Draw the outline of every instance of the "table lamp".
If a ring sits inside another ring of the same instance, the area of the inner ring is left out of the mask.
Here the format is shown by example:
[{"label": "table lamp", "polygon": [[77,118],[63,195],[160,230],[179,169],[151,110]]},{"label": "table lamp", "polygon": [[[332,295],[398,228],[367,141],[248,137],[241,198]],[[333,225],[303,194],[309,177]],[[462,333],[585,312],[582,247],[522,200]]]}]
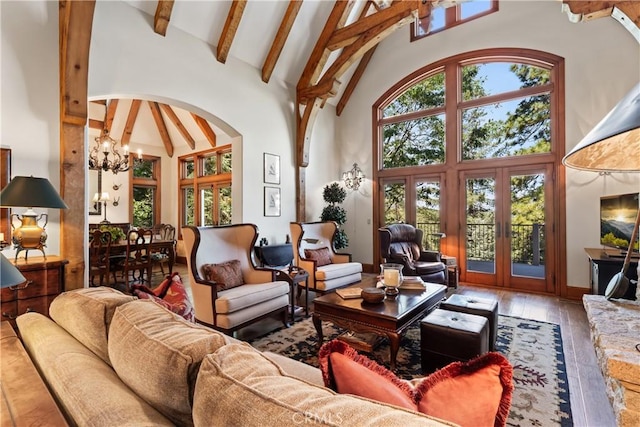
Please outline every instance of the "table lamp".
[{"label": "table lamp", "polygon": [[[601,172],[640,172],[640,83],[638,83],[563,159],[563,164],[568,167],[583,170]],[[626,276],[626,272],[629,266],[640,223],[640,208],[639,210],[621,272],[616,274],[611,280],[606,288],[605,295],[607,299],[622,297],[627,291],[629,284],[629,280]]]},{"label": "table lamp", "polygon": [[4,288],[21,284],[27,281],[21,273],[4,255],[0,253],[0,288]]},{"label": "table lamp", "polygon": [[[67,209],[68,207],[47,178],[38,178],[31,176],[15,176],[0,193],[0,207],[27,207],[28,209],[22,216],[15,214],[11,214],[13,232],[12,241],[16,250],[15,260],[22,250],[26,251],[25,261],[29,250],[40,250],[46,260],[45,248],[47,236],[45,230],[48,220],[48,214],[38,214],[33,211],[33,207]],[[13,224],[13,216],[21,221],[21,227],[15,228]],[[39,227],[38,220],[44,218],[45,224]]]}]

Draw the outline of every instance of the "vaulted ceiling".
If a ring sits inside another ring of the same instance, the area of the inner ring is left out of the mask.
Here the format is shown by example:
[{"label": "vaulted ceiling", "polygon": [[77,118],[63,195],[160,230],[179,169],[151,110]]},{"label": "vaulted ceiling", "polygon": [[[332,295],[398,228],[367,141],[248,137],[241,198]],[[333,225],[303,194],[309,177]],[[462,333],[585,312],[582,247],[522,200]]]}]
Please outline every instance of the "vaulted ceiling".
[{"label": "vaulted ceiling", "polygon": [[[213,46],[212,53],[223,64],[231,55],[261,71],[255,75],[267,84],[273,79],[281,80],[297,88],[297,102],[300,107],[297,134],[298,162],[301,167],[306,165],[306,146],[315,115],[325,103],[335,104],[338,116],[347,103],[374,52],[378,42],[401,26],[430,14],[432,7],[448,7],[460,0],[409,0],[403,1],[379,0],[321,1],[217,1],[129,0],[128,4],[153,17],[149,30],[168,38],[171,32],[180,29]],[[177,146],[195,147],[196,140],[214,147],[223,132],[202,118],[174,106],[141,100],[93,100],[89,107],[90,128],[97,132],[110,131],[112,137],[124,144],[133,141],[142,144],[163,146],[167,155],[172,156]],[[564,4],[570,20],[576,22],[611,16],[612,12],[636,29],[640,26],[640,1],[606,1],[556,0]]]}]

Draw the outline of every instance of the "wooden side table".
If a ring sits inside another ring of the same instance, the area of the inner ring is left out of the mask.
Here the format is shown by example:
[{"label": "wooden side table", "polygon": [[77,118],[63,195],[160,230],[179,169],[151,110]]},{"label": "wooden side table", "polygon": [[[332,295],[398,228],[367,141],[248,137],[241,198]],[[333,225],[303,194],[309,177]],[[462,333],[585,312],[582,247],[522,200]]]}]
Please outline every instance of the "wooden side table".
[{"label": "wooden side table", "polygon": [[68,424],[25,350],[21,342],[17,337],[11,324],[7,321],[2,321],[0,332],[0,347],[2,356],[0,360],[0,379],[2,398],[1,412],[2,416],[2,427],[7,426],[45,425],[58,426],[67,426]]},{"label": "wooden side table", "polygon": [[447,283],[448,287],[451,287],[457,290],[459,278],[459,270],[457,265],[457,261],[455,257],[443,255],[441,257],[443,263],[445,263],[447,270]]},{"label": "wooden side table", "polygon": [[309,308],[308,293],[309,295],[308,282],[309,274],[303,269],[293,266],[290,272],[289,269],[285,269],[278,271],[277,280],[282,280],[287,281],[290,285],[290,299],[291,321],[295,322],[296,299],[295,294],[298,289],[297,293],[299,297],[299,291],[302,282],[304,282],[305,292],[305,316],[309,317]]}]

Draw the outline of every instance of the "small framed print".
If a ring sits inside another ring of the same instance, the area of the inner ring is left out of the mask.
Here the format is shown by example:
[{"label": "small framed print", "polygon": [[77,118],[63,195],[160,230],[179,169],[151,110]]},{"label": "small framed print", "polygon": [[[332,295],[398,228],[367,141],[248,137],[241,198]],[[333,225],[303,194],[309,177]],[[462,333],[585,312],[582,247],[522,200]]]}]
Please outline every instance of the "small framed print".
[{"label": "small framed print", "polygon": [[280,188],[276,187],[272,187],[264,186],[264,216],[271,217],[276,217],[281,215]]},{"label": "small framed print", "polygon": [[277,155],[266,153],[264,153],[264,183],[273,184],[280,184],[280,157]]}]

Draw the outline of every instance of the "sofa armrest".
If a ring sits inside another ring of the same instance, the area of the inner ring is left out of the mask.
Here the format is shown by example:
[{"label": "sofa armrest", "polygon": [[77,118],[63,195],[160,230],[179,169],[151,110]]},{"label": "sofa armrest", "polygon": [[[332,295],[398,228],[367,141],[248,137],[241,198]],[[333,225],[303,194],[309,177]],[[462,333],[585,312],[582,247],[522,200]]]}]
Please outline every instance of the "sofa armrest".
[{"label": "sofa armrest", "polygon": [[421,252],[419,260],[421,261],[432,262],[442,262],[441,260],[441,256],[440,252],[436,251],[430,251],[426,250],[428,251],[423,251]]},{"label": "sofa armrest", "polygon": [[352,255],[349,253],[333,253],[333,255],[332,262],[336,264],[341,263],[347,263],[352,261]]}]

